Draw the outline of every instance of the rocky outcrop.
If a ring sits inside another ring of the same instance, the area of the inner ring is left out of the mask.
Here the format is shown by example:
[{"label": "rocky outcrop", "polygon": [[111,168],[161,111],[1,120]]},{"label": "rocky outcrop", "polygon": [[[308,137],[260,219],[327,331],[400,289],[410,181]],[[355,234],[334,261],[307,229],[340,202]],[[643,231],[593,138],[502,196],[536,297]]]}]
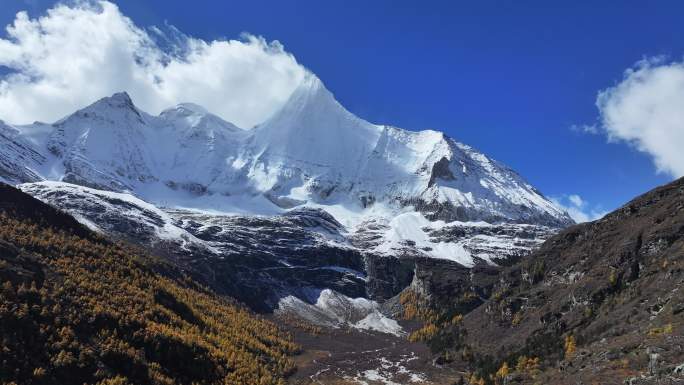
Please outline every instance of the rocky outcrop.
[{"label": "rocky outcrop", "polygon": [[456,179],[449,167],[450,162],[448,158],[442,157],[441,159],[433,164],[431,173],[430,174],[430,178],[428,183],[428,187],[432,187],[436,184],[438,179],[448,181],[452,181]]}]

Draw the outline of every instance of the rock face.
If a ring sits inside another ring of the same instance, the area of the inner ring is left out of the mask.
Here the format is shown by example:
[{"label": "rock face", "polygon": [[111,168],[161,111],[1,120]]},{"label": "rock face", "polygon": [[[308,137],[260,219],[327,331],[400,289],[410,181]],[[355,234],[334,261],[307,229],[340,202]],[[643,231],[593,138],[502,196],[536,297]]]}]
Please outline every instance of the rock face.
[{"label": "rock face", "polygon": [[[546,241],[540,249],[513,266],[505,269],[496,277],[491,299],[467,315],[463,321],[463,345],[473,354],[495,363],[505,359],[513,361],[519,356],[537,357],[552,367],[535,380],[542,383],[566,384],[585,383],[678,383],[684,381],[681,369],[676,369],[684,360],[684,317],[682,302],[684,295],[684,178],[639,197],[600,220],[571,227]],[[573,343],[573,349],[568,348],[569,337]],[[560,371],[553,366],[560,360]]]}]

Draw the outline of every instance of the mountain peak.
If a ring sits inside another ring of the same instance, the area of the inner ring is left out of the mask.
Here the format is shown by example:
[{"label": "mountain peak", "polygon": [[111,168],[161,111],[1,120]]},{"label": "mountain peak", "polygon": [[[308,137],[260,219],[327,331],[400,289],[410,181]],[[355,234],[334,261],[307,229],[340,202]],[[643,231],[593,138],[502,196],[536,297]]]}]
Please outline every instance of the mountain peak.
[{"label": "mountain peak", "polygon": [[211,114],[205,108],[197,104],[187,102],[185,103],[180,103],[173,107],[167,109],[161,112],[159,116],[174,116],[207,115]]},{"label": "mountain peak", "polygon": [[321,80],[313,73],[309,72],[304,78],[298,88],[295,92],[298,90],[301,92],[306,91],[310,94],[314,94],[320,92],[326,92],[332,96],[326,88]]},{"label": "mountain peak", "polygon": [[158,115],[166,122],[186,130],[193,132],[203,131],[206,132],[212,131],[217,129],[228,132],[240,132],[244,130],[210,112],[203,107],[193,103],[181,103],[163,111]]},{"label": "mountain peak", "polygon": [[314,74],[309,73],[280,110],[264,123],[256,128],[255,135],[259,153],[266,151],[279,160],[294,159],[307,164],[314,164],[325,168],[348,165],[348,171],[358,167],[360,162],[368,156],[381,132],[381,128],[357,117],[342,106],[333,95]]},{"label": "mountain peak", "polygon": [[78,111],[76,115],[86,116],[92,114],[100,116],[109,116],[112,111],[130,111],[139,118],[141,118],[140,112],[134,104],[131,98],[127,92],[124,91],[115,93],[109,97],[105,97]]},{"label": "mountain peak", "polygon": [[130,96],[127,92],[124,91],[115,93],[108,97],[105,97],[99,100],[90,106],[101,106],[105,105],[110,107],[119,108],[124,108],[137,110]]},{"label": "mountain peak", "polygon": [[105,99],[109,99],[113,101],[120,101],[126,103],[132,103],[132,100],[130,96],[126,91],[121,91],[123,92],[118,92]]},{"label": "mountain peak", "polygon": [[198,114],[203,114],[201,115],[209,114],[209,112],[203,107],[197,104],[191,103],[186,103],[181,103],[179,104],[174,108],[179,109],[186,110],[193,113]]},{"label": "mountain peak", "polygon": [[308,73],[289,98],[285,105],[268,120],[264,125],[282,124],[285,122],[304,119],[308,116],[312,120],[318,120],[325,115],[328,121],[341,118],[361,120],[348,111],[340,104],[317,76],[312,73]]}]

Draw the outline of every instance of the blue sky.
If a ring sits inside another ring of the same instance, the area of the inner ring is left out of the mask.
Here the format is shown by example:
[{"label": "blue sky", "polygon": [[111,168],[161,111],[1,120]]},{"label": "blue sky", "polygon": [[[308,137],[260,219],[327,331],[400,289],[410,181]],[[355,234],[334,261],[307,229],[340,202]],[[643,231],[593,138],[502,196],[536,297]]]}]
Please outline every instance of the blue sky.
[{"label": "blue sky", "polygon": [[[654,2],[620,1],[585,2],[511,1],[505,2],[401,1],[205,1],[119,0],[114,3],[139,26],[171,24],[187,35],[207,40],[238,38],[242,31],[280,42],[300,63],[318,75],[343,105],[356,114],[375,123],[384,123],[415,130],[428,128],[442,130],[455,139],[471,145],[515,169],[547,196],[566,197],[574,193],[582,197],[584,211],[612,210],[637,195],[674,178],[672,172],[657,173],[651,156],[621,141],[609,143],[605,132],[589,133],[571,127],[596,124],[600,116],[596,104],[597,92],[623,82],[623,72],[643,58],[663,56],[679,61],[684,53],[684,3],[661,1]],[[3,25],[11,24],[18,10],[27,10],[32,18],[54,5],[54,1],[32,0],[4,0],[0,20]]]}]

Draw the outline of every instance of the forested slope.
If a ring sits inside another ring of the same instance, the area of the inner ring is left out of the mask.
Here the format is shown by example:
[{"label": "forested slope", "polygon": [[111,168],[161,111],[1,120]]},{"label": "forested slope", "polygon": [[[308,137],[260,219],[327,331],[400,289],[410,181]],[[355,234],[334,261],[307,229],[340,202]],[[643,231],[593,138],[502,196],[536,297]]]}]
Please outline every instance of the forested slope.
[{"label": "forested slope", "polygon": [[286,375],[295,369],[291,357],[298,349],[289,336],[267,321],[260,319],[240,306],[216,295],[195,283],[173,267],[123,244],[114,243],[84,228],[71,217],[8,186],[0,184],[0,344],[0,383],[33,384],[189,384],[197,383],[258,384],[282,384]]}]

